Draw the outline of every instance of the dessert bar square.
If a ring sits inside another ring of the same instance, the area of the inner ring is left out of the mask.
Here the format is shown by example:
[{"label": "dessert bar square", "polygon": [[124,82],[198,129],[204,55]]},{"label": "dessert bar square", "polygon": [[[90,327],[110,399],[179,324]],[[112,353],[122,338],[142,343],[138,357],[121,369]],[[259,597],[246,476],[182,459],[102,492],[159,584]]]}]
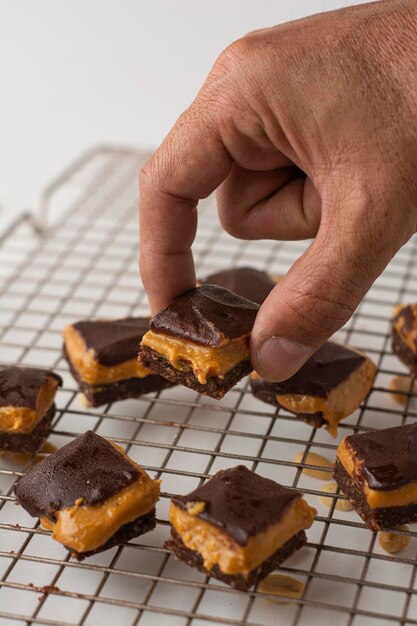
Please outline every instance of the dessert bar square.
[{"label": "dessert bar square", "polygon": [[277,283],[266,272],[249,267],[239,267],[220,271],[210,275],[205,279],[201,281],[201,284],[214,284],[228,289],[238,295],[258,304],[262,304]]},{"label": "dessert bar square", "polygon": [[0,450],[29,453],[35,452],[49,435],[52,420],[55,414],[55,406],[54,401],[57,389],[62,383],[61,377],[49,370],[25,367],[8,367],[0,369]]},{"label": "dessert bar square", "polygon": [[250,381],[253,394],[260,400],[295,413],[297,417],[315,427],[324,426],[332,436],[336,436],[338,423],[357,409],[369,393],[375,376],[376,366],[368,356],[356,349],[332,342],[325,342],[297,373],[288,380],[276,383],[265,380],[253,373]]},{"label": "dessert bar square", "polygon": [[41,525],[52,532],[52,537],[61,543],[79,559],[123,543],[155,527],[155,505],[159,498],[159,481],[152,480],[142,468],[130,459],[122,449],[91,431],[88,431],[36,465],[15,484],[16,499],[29,514],[40,518]]},{"label": "dessert bar square", "polygon": [[149,320],[145,318],[127,318],[115,320],[80,321],[65,328],[63,333],[64,341],[64,355],[84,397],[85,404],[95,407],[108,403],[130,398],[135,398],[149,392],[158,391],[171,385],[167,380],[153,373],[137,361],[137,345],[149,328]]},{"label": "dessert bar square", "polygon": [[139,349],[139,359],[143,366],[151,369],[175,383],[180,383],[203,394],[219,399],[242,378],[252,370],[249,352],[249,338],[259,306],[255,303],[234,294],[227,289],[213,285],[204,285],[187,292],[173,301],[151,319],[149,332],[144,335]]},{"label": "dessert bar square", "polygon": [[392,332],[392,350],[407,367],[413,375],[417,377],[417,303],[397,307],[396,314],[393,321]]},{"label": "dessert bar square", "polygon": [[317,511],[309,506],[300,493],[258,475],[243,466],[239,466],[220,471],[208,481],[186,496],[173,496],[170,508],[171,538],[165,544],[181,561],[240,590],[248,590],[278,566],[306,542],[305,529],[310,528]]},{"label": "dessert bar square", "polygon": [[334,476],[339,487],[351,502],[368,527],[373,530],[391,529],[401,525],[417,521],[417,423],[347,436],[338,447]]}]

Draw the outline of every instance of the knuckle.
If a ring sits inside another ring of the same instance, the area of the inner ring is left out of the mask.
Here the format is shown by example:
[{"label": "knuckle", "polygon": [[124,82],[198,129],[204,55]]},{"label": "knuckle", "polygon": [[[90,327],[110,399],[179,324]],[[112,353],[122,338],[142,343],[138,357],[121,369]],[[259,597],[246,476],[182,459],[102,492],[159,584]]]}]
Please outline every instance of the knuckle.
[{"label": "knuckle", "polygon": [[219,211],[219,216],[220,222],[224,230],[230,235],[235,238],[242,239],[247,239],[248,235],[247,228],[245,223],[241,216],[236,215],[231,211],[227,210]]},{"label": "knuckle", "polygon": [[250,33],[233,42],[223,50],[217,59],[211,73],[214,77],[224,76],[224,74],[240,75],[244,74],[249,75],[257,65],[257,62],[261,56],[265,55],[269,49],[263,36],[256,33]]}]

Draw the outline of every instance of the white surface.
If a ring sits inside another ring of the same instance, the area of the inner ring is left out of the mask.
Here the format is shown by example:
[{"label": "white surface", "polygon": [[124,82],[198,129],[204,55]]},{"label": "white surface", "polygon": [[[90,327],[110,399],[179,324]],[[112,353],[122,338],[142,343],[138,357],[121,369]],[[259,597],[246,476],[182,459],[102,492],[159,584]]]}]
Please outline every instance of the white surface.
[{"label": "white surface", "polygon": [[227,44],[251,30],[350,4],[359,4],[357,0],[214,0],[63,0],[0,0],[0,208],[0,224],[6,210],[33,208],[44,185],[82,150],[98,143],[109,142],[152,147],[158,144],[182,110],[190,103],[217,56]]}]

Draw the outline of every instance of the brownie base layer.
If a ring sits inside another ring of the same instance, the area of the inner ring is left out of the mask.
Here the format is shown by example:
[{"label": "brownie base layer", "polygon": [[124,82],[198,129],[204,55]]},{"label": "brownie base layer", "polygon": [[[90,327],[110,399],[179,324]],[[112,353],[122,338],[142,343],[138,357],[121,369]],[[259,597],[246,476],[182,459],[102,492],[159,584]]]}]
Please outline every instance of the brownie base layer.
[{"label": "brownie base layer", "polygon": [[402,341],[397,331],[393,327],[391,336],[392,340],[392,349],[394,353],[409,369],[413,376],[417,377],[417,355],[413,353],[411,349],[406,345]]},{"label": "brownie base layer", "polygon": [[181,384],[200,393],[220,400],[236,383],[251,372],[253,368],[249,359],[243,361],[236,366],[226,374],[224,378],[214,377],[209,377],[206,384],[199,383],[192,371],[182,371],[175,369],[167,359],[155,351],[145,346],[141,346],[139,353],[139,361],[146,367],[156,372],[173,383]]},{"label": "brownie base layer", "polygon": [[144,394],[158,391],[173,386],[173,384],[159,375],[151,374],[143,378],[134,377],[105,385],[91,385],[82,381],[77,371],[70,360],[64,347],[63,353],[71,372],[79,387],[91,407],[98,407],[110,403],[132,398],[138,398]]},{"label": "brownie base layer", "polygon": [[366,526],[372,530],[387,530],[395,528],[403,524],[414,523],[417,519],[417,504],[412,504],[374,509],[370,507],[363,492],[360,491],[340,461],[336,459],[334,474],[334,478],[340,489],[353,505],[356,511],[364,521]]},{"label": "brownie base layer", "polygon": [[202,555],[186,547],[181,538],[173,527],[171,529],[171,538],[165,543],[165,547],[169,549],[180,560],[206,574],[214,577],[240,591],[247,591],[254,585],[258,583],[306,543],[306,535],[304,531],[301,531],[295,535],[272,555],[256,568],[250,572],[248,576],[244,576],[240,574],[233,575],[223,573],[217,565],[209,570],[204,567]]},{"label": "brownie base layer", "polygon": [[106,543],[93,550],[80,553],[67,546],[65,546],[72,556],[81,561],[88,557],[111,548],[117,545],[123,545],[131,539],[154,529],[156,525],[155,509],[154,507],[151,511],[131,522],[122,526]]},{"label": "brownie base layer", "polygon": [[55,404],[52,404],[44,417],[40,420],[31,433],[21,433],[0,431],[0,451],[18,452],[27,453],[34,453],[39,449],[49,434],[51,429],[51,423],[55,414],[56,409]]},{"label": "brownie base layer", "polygon": [[[327,425],[328,423],[323,417],[321,412],[309,414],[305,413],[293,413],[297,419],[306,423],[315,428],[318,428]],[[269,392],[265,390],[255,392],[251,382],[251,387],[253,395],[259,400],[274,406],[288,411],[288,409],[279,403],[276,396],[273,392]]]}]

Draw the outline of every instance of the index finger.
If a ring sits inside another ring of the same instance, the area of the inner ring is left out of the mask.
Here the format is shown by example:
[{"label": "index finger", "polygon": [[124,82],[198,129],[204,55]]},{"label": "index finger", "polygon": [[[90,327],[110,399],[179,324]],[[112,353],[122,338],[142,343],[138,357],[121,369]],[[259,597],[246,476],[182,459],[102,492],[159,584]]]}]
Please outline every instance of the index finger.
[{"label": "index finger", "polygon": [[191,247],[196,233],[198,200],[206,197],[216,189],[229,173],[232,160],[224,146],[216,127],[198,113],[194,104],[181,116],[160,147],[146,163],[140,174],[140,263],[141,275],[151,308],[154,313],[181,293],[195,286],[196,280]]}]

